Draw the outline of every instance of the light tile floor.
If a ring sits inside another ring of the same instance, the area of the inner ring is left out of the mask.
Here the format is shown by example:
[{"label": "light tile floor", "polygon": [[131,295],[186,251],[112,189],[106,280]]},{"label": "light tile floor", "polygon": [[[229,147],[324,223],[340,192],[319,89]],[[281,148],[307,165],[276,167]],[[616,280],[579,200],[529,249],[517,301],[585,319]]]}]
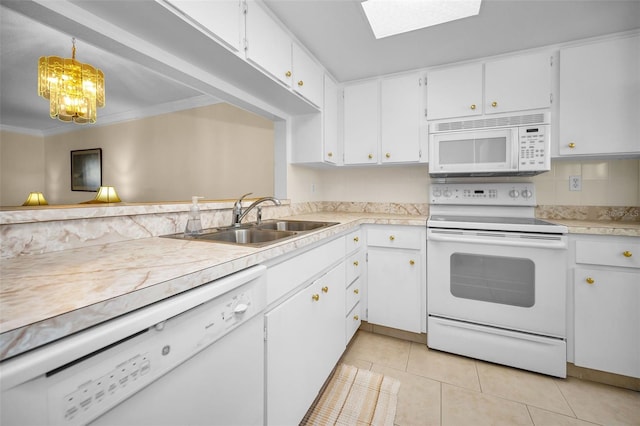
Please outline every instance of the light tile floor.
[{"label": "light tile floor", "polygon": [[420,344],[359,330],[342,358],[342,362],[388,375],[401,381],[395,424],[399,426],[430,425],[456,426],[503,425],[570,425],[574,426],[599,425],[640,425],[640,393],[624,389],[573,378],[561,379],[485,362],[429,349],[424,344]]}]

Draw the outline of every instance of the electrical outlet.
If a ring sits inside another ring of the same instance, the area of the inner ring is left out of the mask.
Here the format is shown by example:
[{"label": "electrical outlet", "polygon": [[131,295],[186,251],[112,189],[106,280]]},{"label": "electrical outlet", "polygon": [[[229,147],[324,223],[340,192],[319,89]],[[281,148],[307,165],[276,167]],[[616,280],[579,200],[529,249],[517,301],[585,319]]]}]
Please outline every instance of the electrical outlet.
[{"label": "electrical outlet", "polygon": [[581,191],[582,187],[581,176],[569,176],[569,190],[572,191]]}]

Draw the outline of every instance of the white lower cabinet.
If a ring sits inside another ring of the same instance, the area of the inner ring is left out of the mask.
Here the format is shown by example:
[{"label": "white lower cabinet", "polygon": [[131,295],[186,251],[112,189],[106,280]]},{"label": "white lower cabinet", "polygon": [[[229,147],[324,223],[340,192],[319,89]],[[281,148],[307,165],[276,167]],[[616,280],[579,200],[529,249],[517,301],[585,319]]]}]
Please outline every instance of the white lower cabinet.
[{"label": "white lower cabinet", "polygon": [[267,376],[266,381],[267,425],[291,425],[299,423],[317,395],[345,348],[345,264],[343,260],[297,293],[272,309],[265,316],[265,328]]},{"label": "white lower cabinet", "polygon": [[413,226],[371,226],[367,232],[367,310],[367,322],[417,333],[426,330],[426,314],[425,310],[426,300],[426,240],[425,229]]},{"label": "white lower cabinet", "polygon": [[592,236],[575,236],[575,265],[573,273],[574,309],[574,365],[633,377],[640,378],[640,269],[640,239],[632,237]]}]

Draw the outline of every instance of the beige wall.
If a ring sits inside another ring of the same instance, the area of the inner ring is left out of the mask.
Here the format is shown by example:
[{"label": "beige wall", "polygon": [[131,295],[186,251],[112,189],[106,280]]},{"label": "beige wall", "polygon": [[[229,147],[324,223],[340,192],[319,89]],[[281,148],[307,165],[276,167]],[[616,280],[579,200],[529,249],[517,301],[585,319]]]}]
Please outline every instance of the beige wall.
[{"label": "beige wall", "polygon": [[[428,188],[431,181],[428,175],[428,168],[425,164],[406,166],[308,169],[300,166],[290,166],[289,171],[290,182],[288,186],[291,198],[295,201],[343,201],[366,202],[405,202],[428,203]],[[495,181],[532,181],[536,183],[538,204],[545,205],[640,206],[640,160],[636,159],[618,160],[552,161],[552,171],[530,178],[491,178]],[[578,175],[582,177],[582,191],[569,191],[569,176]],[[470,181],[482,181],[486,179],[479,178]]]},{"label": "beige wall", "polygon": [[29,192],[45,192],[44,169],[45,165],[44,152],[44,137],[19,134],[11,132],[3,131],[0,134],[0,206],[8,206],[21,205],[27,198]]},{"label": "beige wall", "polygon": [[[93,127],[45,138],[39,166],[33,168],[34,173],[41,171],[39,190],[43,191],[50,204],[72,204],[92,199],[96,193],[70,191],[70,150],[102,148],[102,184],[115,186],[121,199],[126,202],[151,202],[189,200],[192,195],[200,195],[208,199],[236,198],[245,192],[253,192],[255,196],[273,195],[274,188],[274,135],[273,122],[225,103],[101,127]],[[3,160],[14,166],[5,173],[3,164],[3,187],[8,174],[7,185],[16,188],[11,195],[2,198],[2,205],[16,205],[22,203],[31,187],[23,183],[16,185],[18,175],[22,181],[22,169],[27,166],[32,154],[14,142],[6,145],[11,147],[12,161],[3,154]]]}]

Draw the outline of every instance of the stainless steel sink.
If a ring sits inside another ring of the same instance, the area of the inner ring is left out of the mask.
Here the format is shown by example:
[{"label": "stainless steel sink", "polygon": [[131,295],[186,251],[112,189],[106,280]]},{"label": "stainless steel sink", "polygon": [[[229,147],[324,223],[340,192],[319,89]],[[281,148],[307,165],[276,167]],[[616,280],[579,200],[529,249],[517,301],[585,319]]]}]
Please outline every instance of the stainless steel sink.
[{"label": "stainless steel sink", "polygon": [[196,240],[214,241],[241,244],[261,245],[279,240],[296,235],[295,232],[273,230],[253,228],[249,228],[245,229],[235,229],[223,230],[210,233],[206,233],[198,236],[190,237]]},{"label": "stainless steel sink", "polygon": [[261,224],[255,226],[259,229],[270,229],[282,231],[306,232],[320,228],[334,225],[337,223],[331,222],[300,221],[278,220],[271,221],[266,221]]},{"label": "stainless steel sink", "polygon": [[242,224],[241,227],[233,227],[205,229],[202,234],[193,236],[187,236],[182,233],[167,235],[162,237],[196,241],[214,242],[259,247],[275,243],[293,237],[338,224],[338,222],[327,222],[288,220],[270,220],[257,224]]}]

